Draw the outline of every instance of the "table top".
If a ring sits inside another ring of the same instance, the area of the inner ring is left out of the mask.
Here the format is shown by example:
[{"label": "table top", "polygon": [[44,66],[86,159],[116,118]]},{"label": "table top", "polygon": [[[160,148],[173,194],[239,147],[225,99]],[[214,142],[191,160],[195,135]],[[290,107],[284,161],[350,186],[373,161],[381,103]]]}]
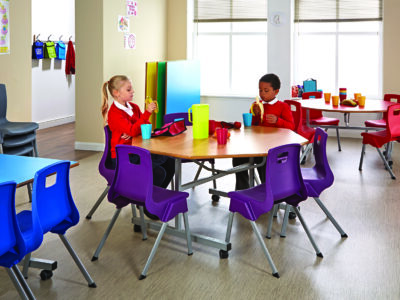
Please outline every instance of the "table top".
[{"label": "table top", "polygon": [[333,112],[352,113],[374,113],[385,112],[390,105],[395,104],[395,102],[392,102],[380,100],[366,100],[364,108],[358,106],[354,107],[341,105],[337,106],[336,107],[332,105],[332,101],[328,104],[326,104],[324,99],[318,98],[317,99],[295,100],[301,102],[302,108],[314,109],[316,110]]},{"label": "table top", "polygon": [[142,140],[141,136],[132,138],[132,145],[140,147],[148,150],[152,153],[185,159],[201,159],[218,158],[249,157],[266,156],[269,149],[286,144],[297,143],[303,145],[309,142],[306,139],[289,129],[260,126],[255,126],[238,129],[229,129],[231,135],[226,145],[219,145],[216,138],[211,137],[204,139],[193,139],[192,131],[192,127],[188,126],[186,131],[179,135],[172,137],[162,136],[146,140]]},{"label": "table top", "polygon": [[[0,182],[13,181],[17,182],[17,187],[32,183],[36,172],[39,170],[56,162],[58,162],[61,160],[53,159],[36,157],[18,156],[14,155],[0,154]],[[79,166],[79,163],[72,161],[71,163],[71,167]]]}]

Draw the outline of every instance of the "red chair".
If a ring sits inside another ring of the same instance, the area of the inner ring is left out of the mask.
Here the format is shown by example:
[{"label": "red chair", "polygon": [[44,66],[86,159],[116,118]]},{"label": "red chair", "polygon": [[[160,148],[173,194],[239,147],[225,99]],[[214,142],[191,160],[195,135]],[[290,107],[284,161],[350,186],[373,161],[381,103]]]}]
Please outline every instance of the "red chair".
[{"label": "red chair", "polygon": [[[365,121],[365,126],[368,127],[382,128],[386,128],[386,121],[387,115],[386,111],[383,115],[382,119],[376,120],[369,120]],[[384,97],[384,101],[391,101],[391,99],[396,99],[396,103],[400,103],[400,95],[396,94],[385,94]]]},{"label": "red chair", "polygon": [[392,179],[396,179],[396,178],[388,162],[388,153],[384,156],[380,149],[384,145],[390,143],[394,141],[400,141],[400,104],[394,104],[388,107],[386,115],[386,129],[372,133],[366,132],[361,133],[363,140],[362,142],[363,144],[360,160],[359,169],[361,172],[366,143],[376,148],[380,156],[384,163],[386,168],[390,174]]},{"label": "red chair", "polygon": [[[322,111],[310,109],[310,117],[309,115],[310,121],[310,125],[323,126],[338,126],[339,124],[339,119],[335,118],[325,117],[323,116]],[[303,100],[310,99],[310,97],[314,96],[316,98],[323,98],[323,93],[321,92],[307,92],[302,94],[302,98]],[[340,138],[339,134],[339,130],[340,129],[336,128],[336,132],[338,145],[338,151],[341,151]],[[306,109],[302,109],[303,111],[303,119],[306,120]]]}]

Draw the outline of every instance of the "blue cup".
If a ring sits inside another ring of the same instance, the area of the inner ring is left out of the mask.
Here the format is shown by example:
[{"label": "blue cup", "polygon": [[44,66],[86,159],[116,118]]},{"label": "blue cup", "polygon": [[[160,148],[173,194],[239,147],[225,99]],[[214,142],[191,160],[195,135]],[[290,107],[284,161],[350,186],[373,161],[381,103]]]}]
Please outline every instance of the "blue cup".
[{"label": "blue cup", "polygon": [[315,99],[317,97],[313,96],[309,96],[309,99]]},{"label": "blue cup", "polygon": [[250,113],[243,113],[243,122],[245,127],[250,127],[252,123],[252,114]]},{"label": "blue cup", "polygon": [[142,139],[144,140],[146,139],[150,139],[151,138],[152,126],[151,124],[143,124],[141,125],[141,129]]}]

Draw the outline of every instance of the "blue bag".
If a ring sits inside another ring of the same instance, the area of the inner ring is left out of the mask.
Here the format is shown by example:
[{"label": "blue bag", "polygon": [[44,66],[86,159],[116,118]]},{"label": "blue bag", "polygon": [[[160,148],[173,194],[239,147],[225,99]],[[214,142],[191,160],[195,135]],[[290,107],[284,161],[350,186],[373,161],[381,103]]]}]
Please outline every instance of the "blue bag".
[{"label": "blue bag", "polygon": [[59,41],[56,45],[56,55],[57,55],[56,59],[61,60],[65,60],[66,58],[66,45],[61,41]]},{"label": "blue bag", "polygon": [[311,78],[304,81],[303,82],[303,92],[313,92],[317,91],[317,80]]},{"label": "blue bag", "polygon": [[44,57],[44,55],[43,42],[42,42],[38,40],[34,42],[32,46],[32,59],[43,59]]}]

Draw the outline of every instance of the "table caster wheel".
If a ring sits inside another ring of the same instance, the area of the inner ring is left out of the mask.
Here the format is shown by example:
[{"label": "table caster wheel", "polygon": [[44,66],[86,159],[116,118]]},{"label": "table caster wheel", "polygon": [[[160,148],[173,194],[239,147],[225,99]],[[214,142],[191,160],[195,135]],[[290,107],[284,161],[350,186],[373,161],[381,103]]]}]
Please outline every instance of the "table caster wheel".
[{"label": "table caster wheel", "polygon": [[220,250],[219,253],[219,255],[221,259],[225,259],[229,257],[229,252],[224,250]]},{"label": "table caster wheel", "polygon": [[214,202],[218,202],[220,198],[220,196],[218,195],[212,195],[212,201]]},{"label": "table caster wheel", "polygon": [[49,270],[42,270],[40,274],[41,280],[46,280],[50,279],[53,275],[53,272]]},{"label": "table caster wheel", "polygon": [[134,224],[134,229],[133,227],[134,231],[135,232],[141,232],[141,226],[136,224]]}]

